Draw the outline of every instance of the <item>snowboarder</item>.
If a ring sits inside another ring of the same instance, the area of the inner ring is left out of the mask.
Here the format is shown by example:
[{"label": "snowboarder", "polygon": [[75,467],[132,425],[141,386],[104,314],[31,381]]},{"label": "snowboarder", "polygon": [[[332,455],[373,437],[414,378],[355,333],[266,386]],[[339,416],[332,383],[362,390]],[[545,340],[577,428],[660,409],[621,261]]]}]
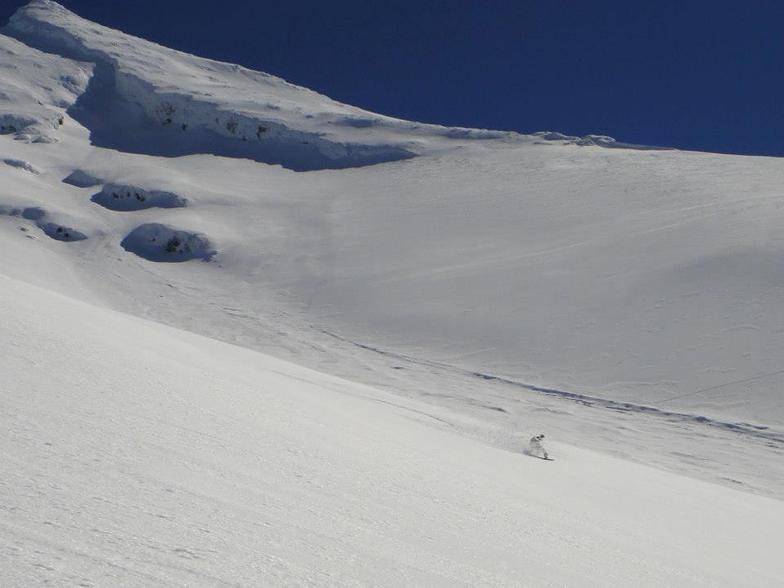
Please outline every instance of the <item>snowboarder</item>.
[{"label": "snowboarder", "polygon": [[550,459],[545,448],[543,447],[542,442],[545,436],[544,434],[538,434],[531,438],[529,444],[529,453],[534,456],[541,457],[546,460]]}]

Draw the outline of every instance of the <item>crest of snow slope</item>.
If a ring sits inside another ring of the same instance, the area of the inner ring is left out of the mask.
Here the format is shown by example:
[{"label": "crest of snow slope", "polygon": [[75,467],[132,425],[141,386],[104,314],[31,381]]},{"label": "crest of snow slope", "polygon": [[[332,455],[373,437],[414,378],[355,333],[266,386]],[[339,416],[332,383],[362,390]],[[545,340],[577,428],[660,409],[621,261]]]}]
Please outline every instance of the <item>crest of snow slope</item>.
[{"label": "crest of snow slope", "polygon": [[192,56],[86,21],[50,0],[35,0],[15,13],[4,32],[38,48],[97,64],[90,88],[73,113],[91,129],[93,143],[129,151],[166,155],[206,152],[245,157],[298,169],[341,168],[407,158],[430,147],[436,138],[508,138],[515,134],[412,124],[350,107],[276,77],[237,66]]},{"label": "crest of snow slope", "polygon": [[440,421],[447,412],[312,371],[256,353],[70,299],[0,276],[0,354],[3,358],[0,422],[3,459],[0,463],[0,583],[8,588],[35,585],[211,586],[222,585],[417,586],[775,586],[782,573],[778,541],[784,518],[779,502],[560,445],[558,461],[550,463],[465,440]]},{"label": "crest of snow slope", "polygon": [[92,66],[38,51],[4,35],[0,35],[0,134],[11,135],[18,139],[39,142],[50,142],[55,140],[55,130],[62,125],[65,112],[86,89],[92,72]]}]

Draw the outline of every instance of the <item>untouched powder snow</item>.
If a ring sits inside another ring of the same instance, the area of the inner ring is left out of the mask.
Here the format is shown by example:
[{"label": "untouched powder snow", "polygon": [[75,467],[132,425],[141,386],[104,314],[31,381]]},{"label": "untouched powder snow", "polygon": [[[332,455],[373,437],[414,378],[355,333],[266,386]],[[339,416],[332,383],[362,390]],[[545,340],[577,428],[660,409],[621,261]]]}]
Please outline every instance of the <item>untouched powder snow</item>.
[{"label": "untouched powder snow", "polygon": [[476,443],[457,435],[444,421],[452,418],[448,412],[314,372],[260,354],[94,307],[0,276],[0,308],[4,321],[0,352],[4,359],[0,427],[4,457],[0,466],[2,548],[0,552],[0,583],[4,586],[56,585],[191,586],[243,585],[286,586],[619,586],[774,586],[782,573],[778,541],[784,518],[779,502],[640,466],[572,447],[552,446],[558,461],[548,462]]}]

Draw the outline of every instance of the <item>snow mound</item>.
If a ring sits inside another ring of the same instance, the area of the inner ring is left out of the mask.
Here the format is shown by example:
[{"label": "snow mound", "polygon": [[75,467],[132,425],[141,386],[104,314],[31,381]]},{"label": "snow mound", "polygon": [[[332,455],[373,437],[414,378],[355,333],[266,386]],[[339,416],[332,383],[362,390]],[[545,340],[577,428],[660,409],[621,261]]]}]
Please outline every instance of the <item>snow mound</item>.
[{"label": "snow mound", "polygon": [[0,35],[0,131],[0,135],[14,135],[17,139],[29,142],[48,143],[56,141],[54,132],[64,124],[66,111],[86,89],[90,78],[92,66],[39,51],[5,35]]},{"label": "snow mound", "polygon": [[103,183],[103,180],[90,173],[80,169],[76,169],[70,174],[62,180],[64,183],[81,188],[92,187]]},{"label": "snow mound", "polygon": [[28,220],[39,220],[44,217],[45,213],[41,208],[35,207],[28,207],[22,208],[6,205],[0,205],[0,216],[17,217],[21,217]]},{"label": "snow mound", "polygon": [[121,245],[124,249],[150,261],[161,262],[181,262],[196,259],[209,260],[217,253],[206,236],[199,233],[176,229],[169,226],[157,223],[147,223],[137,227],[126,236]]},{"label": "snow mound", "polygon": [[41,172],[35,166],[28,162],[23,160],[12,158],[4,158],[2,162],[9,166],[26,171],[35,175],[39,175]]},{"label": "snow mound", "polygon": [[0,216],[17,217],[31,221],[49,237],[57,241],[70,242],[74,242],[87,239],[87,235],[80,231],[70,226],[56,222],[52,219],[50,214],[42,208],[34,206],[28,207],[17,207],[5,205],[0,205]]},{"label": "snow mound", "polygon": [[138,186],[109,183],[103,186],[102,190],[92,197],[92,201],[111,210],[120,211],[133,211],[151,208],[177,208],[187,206],[187,198],[172,192],[156,190],[147,190]]},{"label": "snow mound", "polygon": [[83,233],[71,227],[52,222],[43,222],[38,224],[39,228],[49,237],[58,241],[71,242],[79,241],[87,239],[87,236]]}]

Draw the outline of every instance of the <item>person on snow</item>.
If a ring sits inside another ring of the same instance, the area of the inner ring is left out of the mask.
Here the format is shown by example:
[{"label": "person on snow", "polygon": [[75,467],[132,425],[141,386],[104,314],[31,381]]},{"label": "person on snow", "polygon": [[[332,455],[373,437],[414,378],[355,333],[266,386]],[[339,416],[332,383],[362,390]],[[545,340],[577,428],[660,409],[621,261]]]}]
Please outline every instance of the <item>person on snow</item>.
[{"label": "person on snow", "polygon": [[530,454],[541,457],[544,459],[549,459],[548,453],[544,447],[543,448],[542,442],[545,436],[544,434],[538,434],[531,438],[529,444],[529,450]]}]

